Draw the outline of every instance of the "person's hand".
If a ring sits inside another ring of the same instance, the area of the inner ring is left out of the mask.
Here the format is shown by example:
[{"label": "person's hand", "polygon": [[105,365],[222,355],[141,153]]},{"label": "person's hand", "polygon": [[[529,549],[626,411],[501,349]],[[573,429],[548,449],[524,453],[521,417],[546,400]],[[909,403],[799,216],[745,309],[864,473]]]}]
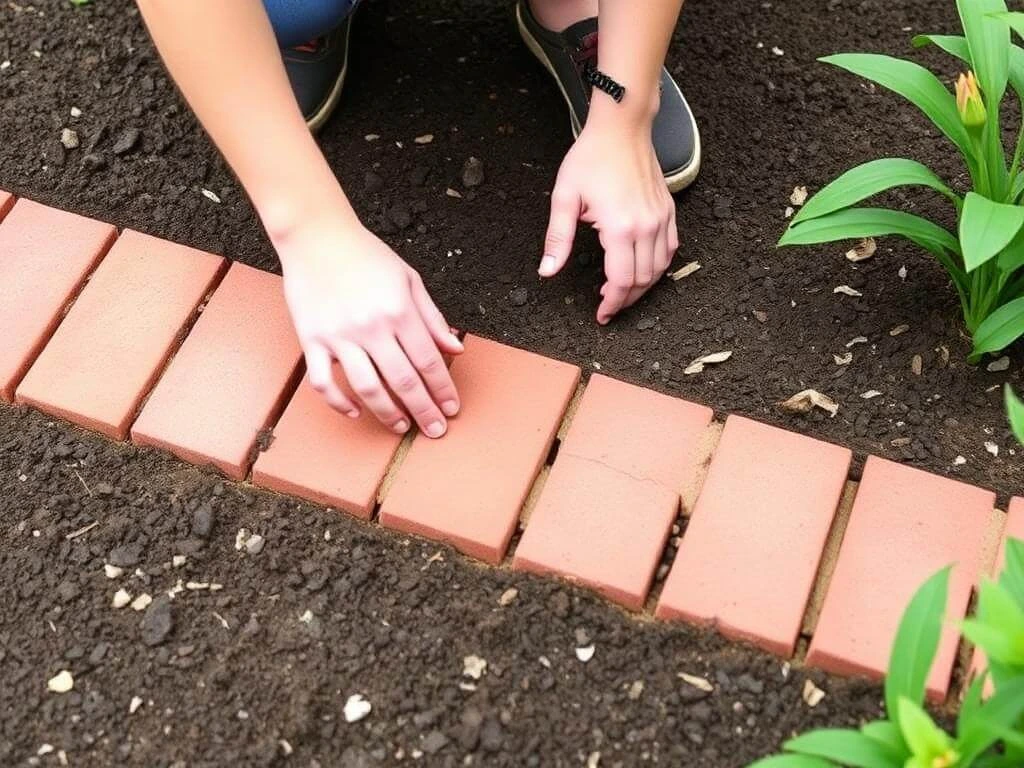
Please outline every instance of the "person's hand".
[{"label": "person's hand", "polygon": [[274,242],[284,268],[285,294],[305,357],[310,383],[336,410],[356,418],[360,409],[341,389],[332,374],[332,362],[337,359],[358,399],[386,426],[398,433],[407,432],[413,419],[425,435],[436,439],[446,433],[448,417],[456,415],[461,403],[442,354],[459,354],[463,347],[426,291],[421,277],[382,241],[359,224],[331,216],[301,226]]},{"label": "person's hand", "polygon": [[591,118],[563,161],[551,197],[551,215],[539,272],[542,277],[554,276],[566,264],[570,256],[578,221],[590,223],[598,232],[605,255],[605,282],[601,289],[602,300],[597,311],[597,321],[605,325],[620,310],[633,304],[665,273],[678,246],[674,201],[669,193],[651,141],[649,124],[639,128],[609,123],[597,123]]}]

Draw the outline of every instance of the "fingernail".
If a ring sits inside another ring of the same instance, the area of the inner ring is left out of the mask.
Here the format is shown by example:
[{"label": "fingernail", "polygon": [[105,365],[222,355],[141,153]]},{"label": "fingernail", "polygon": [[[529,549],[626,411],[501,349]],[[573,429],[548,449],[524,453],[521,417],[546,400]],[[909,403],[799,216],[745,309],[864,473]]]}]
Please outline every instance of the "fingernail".
[{"label": "fingernail", "polygon": [[549,275],[555,266],[555,257],[549,254],[545,254],[542,259],[539,269],[540,274],[545,276]]},{"label": "fingernail", "polygon": [[425,431],[428,437],[435,438],[441,437],[445,432],[445,426],[439,421],[435,421],[428,425]]},{"label": "fingernail", "polygon": [[456,415],[459,410],[459,406],[457,402],[453,400],[449,400],[441,403],[441,411],[447,416],[451,417]]},{"label": "fingernail", "polygon": [[360,416],[360,411],[356,409],[351,409],[353,410],[348,411],[346,415],[351,418],[355,419]]},{"label": "fingernail", "polygon": [[464,346],[462,342],[456,335],[452,334],[451,337],[453,344],[460,352],[464,350]]},{"label": "fingernail", "polygon": [[394,430],[398,433],[402,434],[407,433],[410,427],[408,421],[404,420],[401,420],[394,425]]}]

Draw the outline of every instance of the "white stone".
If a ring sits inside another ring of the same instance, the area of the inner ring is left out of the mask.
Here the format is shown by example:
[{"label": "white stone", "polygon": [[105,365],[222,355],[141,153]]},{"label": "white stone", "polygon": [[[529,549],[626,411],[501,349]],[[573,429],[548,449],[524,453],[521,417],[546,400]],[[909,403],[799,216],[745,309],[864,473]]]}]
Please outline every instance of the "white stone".
[{"label": "white stone", "polygon": [[72,674],[67,670],[63,670],[48,681],[47,686],[51,692],[60,693],[66,693],[73,689],[74,683]]},{"label": "white stone", "polygon": [[373,706],[360,694],[354,694],[349,697],[344,706],[344,716],[347,723],[352,723],[360,721],[370,714]]}]

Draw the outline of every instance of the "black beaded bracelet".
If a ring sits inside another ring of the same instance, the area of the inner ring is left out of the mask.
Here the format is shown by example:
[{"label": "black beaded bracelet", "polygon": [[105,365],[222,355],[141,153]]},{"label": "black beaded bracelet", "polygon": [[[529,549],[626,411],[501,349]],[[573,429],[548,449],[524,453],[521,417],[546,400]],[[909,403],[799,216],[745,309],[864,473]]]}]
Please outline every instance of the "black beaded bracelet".
[{"label": "black beaded bracelet", "polygon": [[591,65],[585,68],[583,74],[585,79],[591,86],[600,90],[612,97],[617,103],[622,101],[625,93],[625,87],[620,84],[610,77]]}]

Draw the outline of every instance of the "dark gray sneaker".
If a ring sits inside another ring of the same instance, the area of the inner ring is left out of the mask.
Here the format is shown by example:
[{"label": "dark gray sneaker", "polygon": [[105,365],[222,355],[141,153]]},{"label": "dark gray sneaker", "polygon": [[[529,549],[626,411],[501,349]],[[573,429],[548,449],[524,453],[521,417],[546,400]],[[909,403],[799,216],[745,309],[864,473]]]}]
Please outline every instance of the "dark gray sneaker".
[{"label": "dark gray sneaker", "polygon": [[[598,19],[592,18],[583,20],[558,33],[542,27],[533,16],[528,0],[518,0],[516,6],[518,28],[525,44],[556,80],[568,106],[574,135],[578,137],[586,120],[590,101],[591,87],[584,78],[585,67],[596,62],[598,39]],[[653,124],[653,143],[670,192],[678,192],[691,184],[699,172],[701,157],[700,135],[692,112],[685,98],[669,72],[663,66],[661,78],[661,103]]]},{"label": "dark gray sneaker", "polygon": [[287,73],[300,108],[311,131],[317,132],[332,114],[338,103],[347,72],[349,36],[353,14],[349,16],[332,32],[303,45],[281,51]]}]

